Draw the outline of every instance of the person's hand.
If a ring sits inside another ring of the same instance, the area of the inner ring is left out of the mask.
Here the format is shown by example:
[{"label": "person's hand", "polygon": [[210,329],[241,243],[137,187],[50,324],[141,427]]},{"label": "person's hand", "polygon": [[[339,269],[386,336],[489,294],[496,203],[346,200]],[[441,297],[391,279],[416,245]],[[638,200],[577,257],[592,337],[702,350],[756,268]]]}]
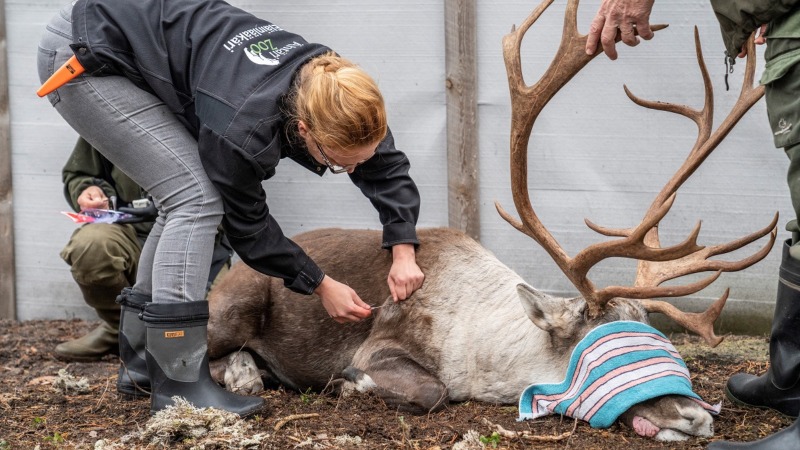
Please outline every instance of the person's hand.
[{"label": "person's hand", "polygon": [[[756,36],[753,42],[757,45],[761,45],[765,44],[767,39],[764,35],[768,24],[762,24],[756,33]],[[743,58],[747,56],[747,45],[745,44],[742,48],[739,54],[737,55],[739,58]]]},{"label": "person's hand", "polygon": [[387,280],[392,297],[395,302],[404,300],[411,296],[411,294],[422,286],[424,279],[424,274],[416,263],[415,256],[415,249],[413,244],[399,244],[392,247],[393,262]]},{"label": "person's hand", "polygon": [[81,192],[81,193],[76,200],[81,212],[88,209],[109,209],[109,199],[100,187],[96,186],[89,186]]},{"label": "person's hand", "polygon": [[632,47],[639,43],[639,37],[646,40],[652,39],[653,35],[649,22],[649,17],[655,0],[603,0],[596,16],[590,26],[585,49],[587,54],[594,55],[599,42],[609,59],[614,60],[618,57],[615,46],[617,31],[619,30],[622,42]]},{"label": "person's hand", "polygon": [[355,322],[359,321],[371,315],[371,307],[360,299],[357,293],[350,287],[331,278],[326,275],[321,283],[314,292],[320,297],[323,305],[330,317],[338,323]]}]

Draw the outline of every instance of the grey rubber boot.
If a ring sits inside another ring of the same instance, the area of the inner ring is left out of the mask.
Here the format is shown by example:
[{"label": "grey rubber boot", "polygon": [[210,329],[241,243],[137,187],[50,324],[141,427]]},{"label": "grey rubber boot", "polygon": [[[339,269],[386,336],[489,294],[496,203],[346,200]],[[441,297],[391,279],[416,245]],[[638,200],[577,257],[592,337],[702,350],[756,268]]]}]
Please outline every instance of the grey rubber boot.
[{"label": "grey rubber boot", "polygon": [[264,401],[261,397],[240,395],[227,391],[213,380],[210,373],[207,350],[208,301],[203,301],[178,303],[149,303],[145,305],[142,317],[146,325],[147,332],[146,343],[146,357],[151,386],[151,413],[153,414],[173,404],[172,396],[180,396],[198,408],[211,407],[235,413],[243,417],[258,413],[264,408]]},{"label": "grey rubber boot", "polygon": [[734,450],[738,449],[767,450],[800,450],[800,418],[789,427],[760,440],[751,442],[742,443],[723,441],[712,442],[707,448],[709,450]]},{"label": "grey rubber boot", "polygon": [[59,359],[69,361],[91,361],[98,360],[106,355],[118,353],[118,330],[120,314],[120,307],[114,302],[117,296],[128,283],[124,276],[120,274],[118,278],[113,280],[107,285],[88,285],[78,284],[83,295],[84,301],[95,310],[101,322],[96,328],[84,336],[77,339],[65,342],[56,346],[54,350],[55,356]]},{"label": "grey rubber boot", "polygon": [[117,383],[117,391],[122,394],[135,397],[150,395],[150,381],[147,369],[145,353],[146,327],[140,317],[146,304],[152,301],[150,296],[136,292],[129,288],[125,288],[117,298],[117,302],[121,307],[119,334],[119,347],[120,365]]},{"label": "grey rubber boot", "polygon": [[726,384],[726,395],[733,402],[742,405],[772,409],[791,417],[797,417],[800,412],[800,331],[800,267],[800,261],[794,259],[790,254],[790,243],[788,239],[784,244],[777,298],[770,339],[770,366],[767,372],[760,376],[740,373],[732,376]]}]

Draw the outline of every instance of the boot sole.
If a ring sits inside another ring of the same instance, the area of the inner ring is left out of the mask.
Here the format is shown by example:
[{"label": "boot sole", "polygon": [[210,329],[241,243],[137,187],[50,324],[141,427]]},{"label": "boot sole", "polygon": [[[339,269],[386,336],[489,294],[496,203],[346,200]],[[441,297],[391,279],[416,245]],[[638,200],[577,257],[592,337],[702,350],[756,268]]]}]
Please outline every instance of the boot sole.
[{"label": "boot sole", "polygon": [[79,356],[69,355],[58,353],[54,351],[53,353],[56,359],[66,362],[94,362],[102,360],[105,357],[110,355],[114,356],[118,356],[118,353],[111,352],[96,356]]},{"label": "boot sole", "polygon": [[261,407],[246,414],[242,415],[240,415],[240,418],[245,419],[250,418],[257,415],[266,415],[268,408],[266,404],[266,400],[264,403],[262,403]]},{"label": "boot sole", "polygon": [[747,403],[735,397],[726,386],[725,389],[725,393],[728,400],[735,404],[742,406],[750,407],[769,410],[776,412],[783,416],[787,418],[796,419],[799,415],[793,415],[785,413],[775,408],[769,406],[761,405],[756,405]]},{"label": "boot sole", "polygon": [[144,389],[149,389],[149,386],[138,386],[127,384],[123,385],[117,384],[117,392],[123,397],[132,400],[139,398],[146,398],[150,397],[150,393]]}]

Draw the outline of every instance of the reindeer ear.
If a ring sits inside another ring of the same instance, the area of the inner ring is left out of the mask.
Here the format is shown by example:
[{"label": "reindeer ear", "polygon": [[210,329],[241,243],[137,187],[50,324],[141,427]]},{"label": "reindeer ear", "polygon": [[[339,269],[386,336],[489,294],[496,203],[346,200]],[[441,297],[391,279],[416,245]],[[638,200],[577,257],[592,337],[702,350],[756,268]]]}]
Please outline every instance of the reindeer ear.
[{"label": "reindeer ear", "polygon": [[523,308],[530,319],[537,327],[551,334],[561,335],[565,332],[569,333],[578,324],[583,323],[583,314],[576,306],[576,301],[551,296],[539,291],[524,283],[519,283],[516,288]]}]

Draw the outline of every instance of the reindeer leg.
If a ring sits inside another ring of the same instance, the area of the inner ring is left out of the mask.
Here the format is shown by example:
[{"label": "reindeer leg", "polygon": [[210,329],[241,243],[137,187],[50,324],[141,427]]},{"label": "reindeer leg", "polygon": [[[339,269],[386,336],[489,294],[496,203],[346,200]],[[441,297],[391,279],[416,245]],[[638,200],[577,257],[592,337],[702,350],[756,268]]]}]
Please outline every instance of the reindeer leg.
[{"label": "reindeer leg", "polygon": [[443,408],[449,399],[447,388],[434,374],[420,364],[406,350],[395,348],[384,348],[374,352],[366,358],[367,367],[362,370],[353,366],[347,367],[341,374],[350,384],[349,388],[363,392],[368,390],[374,392],[390,406],[400,411],[418,415],[426,414]]}]

